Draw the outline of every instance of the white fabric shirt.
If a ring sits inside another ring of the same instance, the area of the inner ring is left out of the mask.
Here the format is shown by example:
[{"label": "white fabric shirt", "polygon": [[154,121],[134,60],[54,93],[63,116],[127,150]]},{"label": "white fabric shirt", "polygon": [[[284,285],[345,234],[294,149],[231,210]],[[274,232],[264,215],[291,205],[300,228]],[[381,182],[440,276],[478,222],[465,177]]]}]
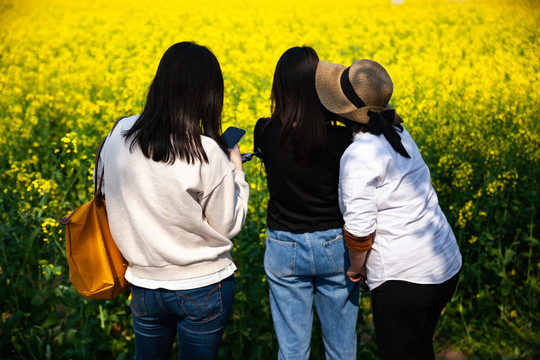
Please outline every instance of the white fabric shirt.
[{"label": "white fabric shirt", "polygon": [[375,135],[368,133],[356,133],[353,142],[342,156],[340,164],[340,208],[344,217],[345,229],[354,236],[362,237],[375,233],[373,244],[366,262],[367,284],[371,290],[388,280],[401,280],[421,284],[439,284],[449,279],[459,271],[462,259],[455,237],[449,224],[439,205],[437,196],[431,184],[429,170],[409,133],[404,129],[400,134],[403,145],[411,158],[405,158],[394,150],[383,135]]},{"label": "white fabric shirt", "polygon": [[230,240],[240,231],[246,217],[249,188],[242,171],[235,171],[234,166],[215,141],[205,136],[200,137],[210,163],[196,161],[192,165],[177,159],[173,165],[147,159],[136,145],[130,153],[131,140],[126,142],[122,133],[133,125],[139,115],[135,115],[120,121],[103,146],[101,158],[105,168],[103,184],[111,233],[119,249],[129,263],[126,278],[133,284],[149,288],[164,287],[173,290],[178,290],[203,286],[211,279],[216,279],[234,272],[230,251],[233,245]]},{"label": "white fabric shirt", "polygon": [[232,263],[225,268],[215,273],[190,279],[176,280],[151,280],[137,277],[131,274],[129,267],[125,274],[125,278],[132,284],[136,284],[137,286],[149,289],[156,289],[161,288],[171,290],[186,290],[199,288],[217,283],[234,274],[237,269],[234,263]]}]

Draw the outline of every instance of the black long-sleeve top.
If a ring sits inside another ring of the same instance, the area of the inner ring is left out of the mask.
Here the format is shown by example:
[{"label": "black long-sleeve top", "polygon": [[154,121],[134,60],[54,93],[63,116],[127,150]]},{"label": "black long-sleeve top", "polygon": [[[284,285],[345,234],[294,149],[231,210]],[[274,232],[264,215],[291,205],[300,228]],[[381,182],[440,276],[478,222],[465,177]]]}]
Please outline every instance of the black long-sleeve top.
[{"label": "black long-sleeve top", "polygon": [[288,140],[284,144],[280,144],[279,137],[282,125],[274,121],[265,127],[269,119],[264,118],[258,120],[254,130],[254,150],[260,149],[262,158],[267,174],[267,184],[270,195],[267,212],[267,227],[273,230],[281,230],[296,233],[319,231],[342,227],[343,221],[338,202],[338,190],[340,157],[351,142],[351,131],[343,126],[326,125],[327,136],[325,146],[318,156],[314,158],[309,166],[297,164],[294,159],[294,147],[292,141]]}]

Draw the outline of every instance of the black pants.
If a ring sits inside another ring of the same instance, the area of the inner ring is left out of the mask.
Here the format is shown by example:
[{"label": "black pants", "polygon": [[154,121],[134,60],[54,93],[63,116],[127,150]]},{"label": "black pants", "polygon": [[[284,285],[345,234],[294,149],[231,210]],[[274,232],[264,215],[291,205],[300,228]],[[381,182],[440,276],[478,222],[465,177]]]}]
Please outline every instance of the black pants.
[{"label": "black pants", "polygon": [[380,359],[409,359],[414,360],[435,359],[432,340],[438,320],[443,309],[451,298],[456,288],[459,277],[459,272],[453,278],[441,284],[416,284],[404,281],[387,281],[372,291],[372,303],[377,345]]}]

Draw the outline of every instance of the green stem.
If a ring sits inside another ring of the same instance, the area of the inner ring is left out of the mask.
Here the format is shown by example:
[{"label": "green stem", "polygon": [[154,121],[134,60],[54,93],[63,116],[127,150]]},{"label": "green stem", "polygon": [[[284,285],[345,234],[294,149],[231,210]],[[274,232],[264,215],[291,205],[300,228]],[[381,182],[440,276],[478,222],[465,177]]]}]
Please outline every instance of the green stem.
[{"label": "green stem", "polygon": [[468,328],[467,323],[465,319],[463,313],[463,309],[462,300],[460,297],[459,306],[459,311],[461,319],[467,335],[467,339],[469,343],[471,342],[471,338],[469,329]]},{"label": "green stem", "polygon": [[102,305],[99,305],[100,316],[101,328],[104,329],[105,327],[105,322],[103,310]]}]

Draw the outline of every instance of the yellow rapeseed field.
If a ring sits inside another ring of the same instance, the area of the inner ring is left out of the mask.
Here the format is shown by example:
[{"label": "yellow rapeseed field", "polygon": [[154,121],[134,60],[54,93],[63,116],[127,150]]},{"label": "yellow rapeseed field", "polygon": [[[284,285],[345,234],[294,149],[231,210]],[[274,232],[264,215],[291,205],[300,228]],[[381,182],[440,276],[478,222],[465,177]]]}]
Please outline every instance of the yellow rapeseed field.
[{"label": "yellow rapeseed field", "polygon": [[[243,152],[252,150],[252,128],[258,118],[270,115],[270,91],[275,64],[283,52],[292,46],[311,45],[323,60],[349,65],[360,58],[374,59],[386,67],[394,82],[393,106],[400,113],[428,163],[442,205],[458,236],[465,262],[460,288],[442,319],[438,337],[442,345],[454,345],[470,355],[525,358],[539,355],[539,342],[533,334],[538,330],[538,216],[540,55],[539,39],[540,5],[537,0],[361,0],[352,1],[218,0],[0,0],[0,237],[0,300],[2,315],[0,358],[18,351],[40,358],[91,358],[112,352],[115,357],[133,350],[126,299],[99,304],[81,300],[69,285],[60,217],[91,197],[93,190],[91,178],[96,147],[117,117],[139,113],[161,56],[175,42],[191,40],[211,48],[220,62],[225,80],[224,128],[233,125],[249,130],[240,147]],[[264,253],[266,186],[259,160],[255,159],[244,166],[251,186],[250,214],[243,232],[236,238],[234,255],[239,267],[236,309],[224,340],[223,358],[274,358],[276,349],[268,307],[262,259]],[[368,294],[362,296],[363,316],[359,319],[360,351],[368,358],[375,355]],[[493,346],[490,339],[505,339],[512,337]]]}]

